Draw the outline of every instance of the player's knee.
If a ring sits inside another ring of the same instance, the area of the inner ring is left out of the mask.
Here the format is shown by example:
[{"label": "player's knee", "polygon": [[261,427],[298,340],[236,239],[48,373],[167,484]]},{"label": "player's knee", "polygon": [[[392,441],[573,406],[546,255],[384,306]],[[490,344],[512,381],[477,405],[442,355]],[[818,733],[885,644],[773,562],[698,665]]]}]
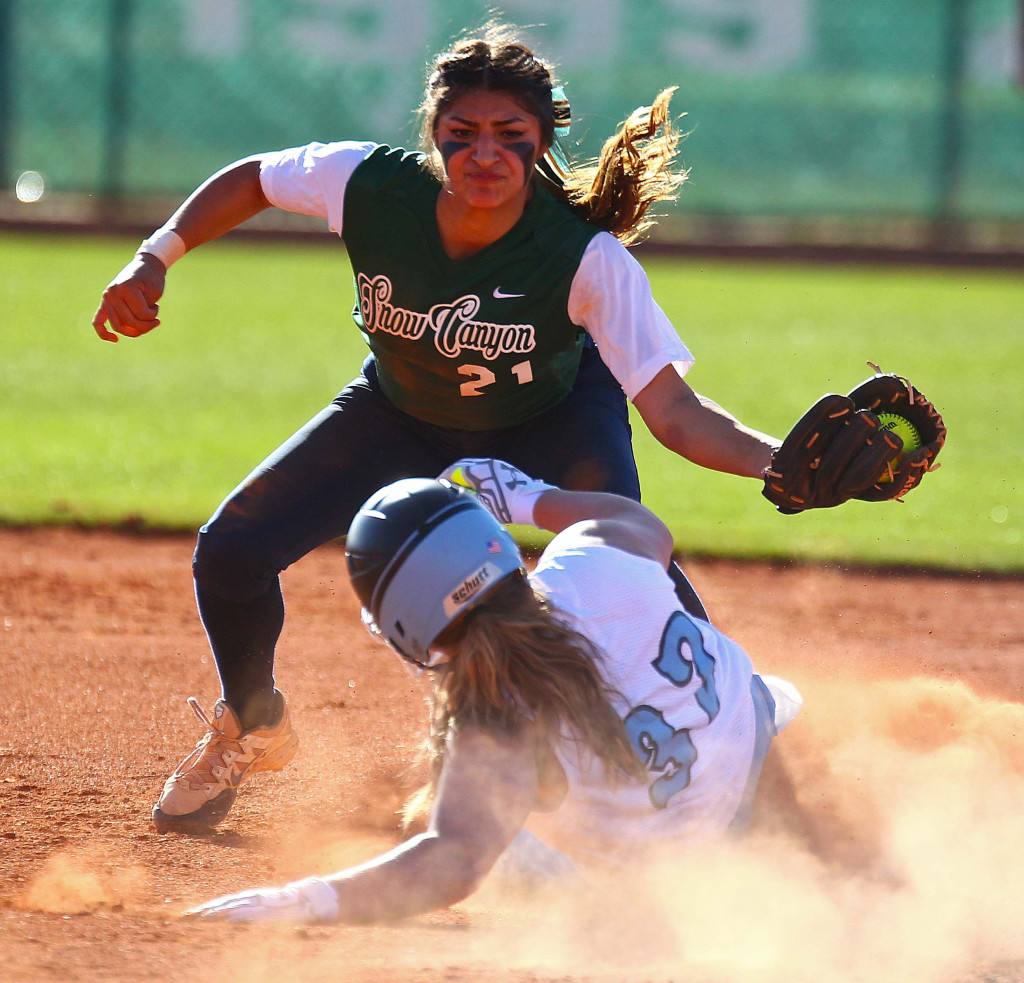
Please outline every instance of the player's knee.
[{"label": "player's knee", "polygon": [[222,531],[214,521],[200,529],[193,558],[193,575],[197,588],[232,601],[247,601],[259,596],[267,590],[277,573],[251,536],[237,531]]}]

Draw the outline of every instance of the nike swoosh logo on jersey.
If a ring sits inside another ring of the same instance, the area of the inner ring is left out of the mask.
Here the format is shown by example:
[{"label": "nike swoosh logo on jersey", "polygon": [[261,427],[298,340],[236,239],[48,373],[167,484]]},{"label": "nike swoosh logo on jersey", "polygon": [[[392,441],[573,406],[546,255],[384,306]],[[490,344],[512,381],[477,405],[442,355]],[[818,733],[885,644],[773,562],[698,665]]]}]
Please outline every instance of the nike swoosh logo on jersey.
[{"label": "nike swoosh logo on jersey", "polygon": [[496,299],[508,299],[525,297],[526,295],[522,293],[508,293],[504,292],[497,286],[493,291],[492,296]]}]

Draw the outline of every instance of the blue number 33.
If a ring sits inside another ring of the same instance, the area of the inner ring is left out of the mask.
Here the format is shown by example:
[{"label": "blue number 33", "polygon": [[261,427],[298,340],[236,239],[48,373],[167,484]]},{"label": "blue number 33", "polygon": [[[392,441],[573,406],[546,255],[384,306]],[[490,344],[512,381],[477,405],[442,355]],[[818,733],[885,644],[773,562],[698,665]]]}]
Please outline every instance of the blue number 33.
[{"label": "blue number 33", "polygon": [[[687,787],[697,752],[688,729],[674,729],[656,708],[644,705],[632,709],[623,722],[638,756],[650,772],[658,774],[649,787],[650,802],[658,808],[664,808],[671,797]],[[697,703],[712,721],[719,711],[719,699],[715,689],[714,658],[707,652],[699,629],[682,611],[676,611],[669,619],[663,633],[657,658],[652,663],[654,668],[679,688],[687,686],[696,674],[701,683],[694,694]]]}]

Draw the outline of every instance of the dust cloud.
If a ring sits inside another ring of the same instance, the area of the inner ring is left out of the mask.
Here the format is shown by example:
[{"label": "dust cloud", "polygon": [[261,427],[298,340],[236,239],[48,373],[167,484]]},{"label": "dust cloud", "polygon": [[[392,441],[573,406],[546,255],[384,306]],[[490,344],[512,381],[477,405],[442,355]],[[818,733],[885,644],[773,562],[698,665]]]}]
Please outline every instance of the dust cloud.
[{"label": "dust cloud", "polygon": [[[264,927],[220,940],[237,968],[253,981],[304,980],[424,979],[556,980],[565,983],[962,983],[969,980],[1024,979],[1024,705],[983,697],[961,683],[929,678],[884,681],[835,676],[799,680],[805,707],[774,748],[783,771],[765,771],[763,819],[747,838],[711,846],[693,845],[655,863],[589,879],[587,886],[514,897],[489,882],[456,913],[380,929],[333,927],[304,930]],[[97,855],[55,855],[24,891],[18,907],[68,914],[121,906],[142,891],[139,871],[106,869]],[[394,844],[394,830],[381,822],[342,838],[326,824],[294,829],[271,844],[280,881],[357,863]]]},{"label": "dust cloud", "polygon": [[646,868],[595,880],[582,901],[549,900],[499,965],[541,966],[590,979],[616,979],[844,983],[867,980],[877,983],[947,983],[965,978],[979,966],[1024,960],[1024,706],[980,697],[962,684],[923,679],[884,682],[834,678],[803,685],[805,708],[776,746],[792,780],[795,803],[765,787],[768,820],[742,841],[691,850]]},{"label": "dust cloud", "polygon": [[21,894],[15,901],[15,907],[24,910],[66,915],[82,915],[104,910],[117,910],[144,896],[147,879],[145,871],[141,868],[120,866],[102,857],[98,848],[87,847],[56,853],[48,858],[40,871],[30,880]]}]

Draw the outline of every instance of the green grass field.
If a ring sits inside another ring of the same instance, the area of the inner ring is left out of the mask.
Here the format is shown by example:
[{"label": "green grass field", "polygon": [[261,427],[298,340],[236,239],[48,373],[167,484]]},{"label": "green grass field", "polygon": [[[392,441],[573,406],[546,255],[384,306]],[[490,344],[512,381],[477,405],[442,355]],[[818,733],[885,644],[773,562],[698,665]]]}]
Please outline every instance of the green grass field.
[{"label": "green grass field", "polygon": [[[89,323],[103,286],[131,256],[135,241],[6,234],[0,240],[0,321],[4,350],[0,368],[0,523],[119,523],[194,529],[251,467],[327,402],[356,373],[364,347],[348,316],[352,300],[350,271],[341,246],[219,242],[185,258],[171,273],[160,328],[144,338],[111,345],[97,340]],[[646,262],[657,297],[698,359],[689,381],[752,426],[781,436],[824,391],[845,391],[868,375],[868,359],[909,377],[940,407],[951,433],[938,470],[902,503],[849,503],[841,508],[792,517],[777,515],[753,481],[703,471],[660,447],[636,420],[635,445],[647,502],[671,524],[683,554],[786,558],[995,571],[1024,570],[1024,490],[1019,479],[1024,463],[1024,277],[982,271],[777,266],[658,259]]]}]

